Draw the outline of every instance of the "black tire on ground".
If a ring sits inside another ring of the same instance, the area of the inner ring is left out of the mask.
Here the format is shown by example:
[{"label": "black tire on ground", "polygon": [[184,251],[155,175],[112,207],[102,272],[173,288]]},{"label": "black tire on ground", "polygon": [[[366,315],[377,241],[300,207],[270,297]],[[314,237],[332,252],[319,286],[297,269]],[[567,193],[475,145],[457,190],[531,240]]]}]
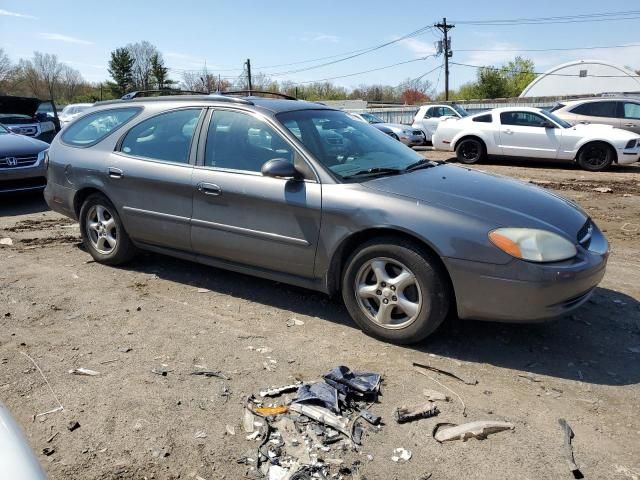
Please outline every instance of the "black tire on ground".
[{"label": "black tire on ground", "polygon": [[615,156],[615,152],[611,146],[603,142],[591,142],[582,147],[579,152],[577,158],[577,162],[580,167],[585,170],[594,172],[598,171],[602,171],[610,167],[614,160]]},{"label": "black tire on ground", "polygon": [[[84,243],[91,256],[99,263],[110,265],[119,265],[131,260],[136,253],[136,249],[125,230],[121,220],[116,209],[106,196],[100,193],[95,193],[88,196],[82,205],[79,216],[81,234]],[[109,253],[104,253],[98,250],[90,237],[89,218],[95,211],[95,209],[100,207],[106,210],[105,216],[107,220],[113,219],[115,223],[115,234],[116,242],[115,246]]]},{"label": "black tire on ground", "polygon": [[[398,344],[411,344],[420,342],[435,331],[445,319],[449,310],[451,299],[450,289],[446,274],[438,262],[427,252],[418,245],[410,241],[393,237],[375,239],[365,243],[350,256],[345,265],[342,281],[342,294],[343,300],[352,318],[365,333],[382,340]],[[368,317],[361,306],[356,293],[356,281],[362,268],[370,261],[379,258],[397,261],[406,266],[413,274],[416,280],[416,288],[420,288],[421,305],[415,320],[402,328],[394,329],[384,328]]]},{"label": "black tire on ground", "polygon": [[456,155],[459,162],[466,164],[474,164],[484,160],[486,157],[486,146],[481,140],[474,138],[465,138],[460,141],[456,147]]}]

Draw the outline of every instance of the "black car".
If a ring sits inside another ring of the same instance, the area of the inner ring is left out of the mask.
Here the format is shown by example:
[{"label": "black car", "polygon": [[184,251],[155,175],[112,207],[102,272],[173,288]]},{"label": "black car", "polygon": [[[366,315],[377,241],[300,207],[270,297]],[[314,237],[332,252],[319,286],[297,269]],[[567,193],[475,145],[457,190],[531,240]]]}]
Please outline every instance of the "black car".
[{"label": "black car", "polygon": [[50,101],[45,101],[30,97],[0,96],[0,123],[14,133],[30,137],[50,143],[55,136],[61,129],[60,123],[54,103]]},{"label": "black car", "polygon": [[45,158],[49,144],[39,140],[10,132],[6,127],[0,125],[0,193],[17,192],[35,190],[42,190],[46,185],[46,171]]}]

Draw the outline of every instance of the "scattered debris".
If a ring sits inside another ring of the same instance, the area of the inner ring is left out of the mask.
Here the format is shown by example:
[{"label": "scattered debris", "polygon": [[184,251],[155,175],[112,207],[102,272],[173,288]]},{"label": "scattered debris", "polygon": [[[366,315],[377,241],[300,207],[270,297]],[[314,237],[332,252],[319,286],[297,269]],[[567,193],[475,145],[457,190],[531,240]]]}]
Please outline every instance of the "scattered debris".
[{"label": "scattered debris", "polygon": [[350,422],[348,418],[337,415],[325,408],[314,405],[307,405],[298,403],[294,403],[289,408],[293,411],[306,416],[317,422],[331,427],[347,436],[348,438],[352,437],[350,426]]},{"label": "scattered debris", "polygon": [[152,373],[166,377],[171,370],[167,369],[166,365],[161,367],[153,368],[151,371]]},{"label": "scattered debris", "polygon": [[531,381],[531,382],[538,383],[542,382],[542,380],[538,377],[533,374],[534,373],[528,372],[525,374],[518,374],[518,377],[524,378]]},{"label": "scattered debris", "polygon": [[[512,423],[499,421],[475,421],[460,425],[445,423],[440,423],[436,425],[433,431],[434,438],[439,442],[455,440],[459,439],[465,441],[470,438],[484,439],[490,434],[506,430],[512,430],[516,427]],[[446,426],[447,428],[440,428]]]},{"label": "scattered debris", "polygon": [[413,366],[425,369],[451,377],[456,379],[468,385],[474,385],[478,384],[478,380],[471,378],[466,378],[459,375],[427,364],[423,364],[415,362],[413,362]]},{"label": "scattered debris", "polygon": [[124,353],[130,353],[128,352],[132,351],[132,347],[128,346],[124,346],[126,347],[121,347],[119,348],[119,352]]},{"label": "scattered debris", "polygon": [[289,406],[284,406],[268,407],[258,407],[254,410],[257,414],[265,416],[271,416],[278,415],[289,412]]},{"label": "scattered debris", "polygon": [[564,451],[567,462],[570,470],[575,478],[578,479],[584,478],[579,468],[575,462],[572,444],[572,440],[575,435],[573,431],[565,419],[561,418],[558,421],[559,424],[564,433]]},{"label": "scattered debris", "polygon": [[227,424],[225,428],[227,434],[231,435],[235,435],[235,427],[232,426]]},{"label": "scattered debris", "polygon": [[[458,398],[462,405],[462,414],[465,418],[466,416],[466,405],[461,396],[456,392],[443,384],[436,379],[432,377],[425,372],[416,368],[415,371],[425,376],[443,388],[447,390],[453,394]],[[486,390],[485,393],[487,392]]]},{"label": "scattered debris", "polygon": [[373,414],[370,411],[366,410],[362,410],[359,412],[359,416],[371,424],[375,426],[380,424],[381,420],[381,417]]},{"label": "scattered debris", "polygon": [[391,458],[392,461],[397,462],[406,462],[410,460],[412,456],[412,452],[409,450],[402,448],[398,448],[394,449],[393,454]]},{"label": "scattered debris", "polygon": [[203,288],[198,288],[197,291],[197,293],[209,293],[210,291],[209,289]]},{"label": "scattered debris", "polygon": [[67,372],[70,374],[86,376],[96,376],[100,375],[100,372],[84,368],[79,368],[75,369],[72,369]]},{"label": "scattered debris", "polygon": [[199,370],[197,371],[191,372],[191,375],[210,377],[215,377],[220,378],[226,380],[230,380],[230,377],[229,377],[222,372],[221,371]]},{"label": "scattered debris", "polygon": [[12,246],[13,244],[13,242],[11,238],[7,237],[0,239],[0,245],[3,246]]},{"label": "scattered debris", "polygon": [[598,188],[594,188],[593,191],[601,193],[613,193],[613,189],[612,189],[608,187],[596,187]]},{"label": "scattered debris", "polygon": [[198,439],[202,439],[207,438],[207,436],[206,432],[202,431],[199,431],[195,433],[194,438]]},{"label": "scattered debris", "polygon": [[34,418],[45,416],[49,414],[58,412],[64,410],[64,408],[60,401],[53,390],[49,382],[40,368],[33,358],[30,357],[26,352],[20,351],[21,354],[27,358],[28,358],[38,371],[47,385],[53,397],[56,401],[58,403],[58,407],[48,411],[42,413],[36,414]]},{"label": "scattered debris", "polygon": [[302,326],[306,323],[303,321],[295,318],[291,318],[286,322],[286,326],[289,327],[298,326]]},{"label": "scattered debris", "polygon": [[54,452],[55,454],[55,449],[52,447],[46,447],[42,449],[42,454],[46,456],[51,456]]},{"label": "scattered debris", "polygon": [[309,403],[318,404],[335,412],[339,412],[340,411],[338,403],[338,390],[333,386],[326,383],[320,383],[304,384],[298,389],[297,396],[293,403]]},{"label": "scattered debris", "polygon": [[72,432],[77,429],[80,428],[80,425],[78,421],[70,421],[67,426],[68,430]]},{"label": "scattered debris", "polygon": [[265,390],[260,391],[259,393],[261,397],[270,397],[277,396],[283,393],[291,392],[299,388],[302,382],[296,382],[296,383],[279,387],[271,387]]},{"label": "scattered debris", "polygon": [[[269,353],[273,352],[273,349],[269,347],[259,347],[255,349],[256,352],[261,353]],[[250,349],[252,349],[251,347]]]},{"label": "scattered debris", "polygon": [[423,389],[423,395],[428,398],[427,399],[427,400],[432,402],[439,401],[450,401],[450,397],[442,393],[435,390],[425,389]]},{"label": "scattered debris", "polygon": [[56,433],[49,437],[46,441],[46,443],[51,443],[59,434],[59,432],[56,432]]},{"label": "scattered debris", "polygon": [[402,406],[397,408],[395,412],[395,417],[398,424],[406,423],[421,419],[424,419],[434,417],[440,413],[436,405],[435,405],[430,402],[420,406],[410,408]]}]

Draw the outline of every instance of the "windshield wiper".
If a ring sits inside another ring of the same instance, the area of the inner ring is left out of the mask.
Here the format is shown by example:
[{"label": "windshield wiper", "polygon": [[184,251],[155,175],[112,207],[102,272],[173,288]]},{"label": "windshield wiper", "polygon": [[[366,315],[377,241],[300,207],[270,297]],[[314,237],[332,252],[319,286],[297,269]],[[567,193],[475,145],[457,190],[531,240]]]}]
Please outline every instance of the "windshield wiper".
[{"label": "windshield wiper", "polygon": [[386,174],[393,175],[403,173],[403,170],[395,168],[381,167],[375,167],[368,169],[359,171],[353,174],[343,177],[344,179],[348,179],[360,176],[371,175],[381,175]]},{"label": "windshield wiper", "polygon": [[438,165],[438,163],[432,161],[427,159],[422,159],[410,165],[405,168],[406,169],[404,170],[408,172],[417,170],[422,169],[434,167]]}]

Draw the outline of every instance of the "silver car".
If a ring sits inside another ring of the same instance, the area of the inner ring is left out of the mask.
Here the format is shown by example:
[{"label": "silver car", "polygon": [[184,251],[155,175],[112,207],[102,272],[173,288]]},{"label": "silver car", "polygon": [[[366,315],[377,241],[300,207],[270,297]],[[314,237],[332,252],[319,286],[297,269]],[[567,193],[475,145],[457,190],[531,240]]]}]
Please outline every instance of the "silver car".
[{"label": "silver car", "polygon": [[559,102],[551,111],[557,116],[573,125],[580,124],[603,124],[630,131],[640,135],[640,98],[617,98],[605,97]]},{"label": "silver car", "polygon": [[374,114],[368,113],[352,113],[350,114],[362,121],[370,124],[395,139],[400,141],[407,146],[418,146],[426,144],[426,140],[425,133],[420,129],[407,125],[385,122]]},{"label": "silver car", "polygon": [[146,98],[102,103],[64,129],[50,147],[45,198],[52,209],[79,220],[83,239],[91,255],[101,264],[119,265],[143,249],[333,294],[340,293],[352,317],[366,333],[396,343],[418,342],[433,332],[450,312],[462,318],[519,322],[539,321],[564,314],[585,303],[604,275],[609,245],[600,230],[577,205],[551,192],[524,183],[426,159],[375,128],[347,114],[316,103],[268,98],[205,95]]}]

